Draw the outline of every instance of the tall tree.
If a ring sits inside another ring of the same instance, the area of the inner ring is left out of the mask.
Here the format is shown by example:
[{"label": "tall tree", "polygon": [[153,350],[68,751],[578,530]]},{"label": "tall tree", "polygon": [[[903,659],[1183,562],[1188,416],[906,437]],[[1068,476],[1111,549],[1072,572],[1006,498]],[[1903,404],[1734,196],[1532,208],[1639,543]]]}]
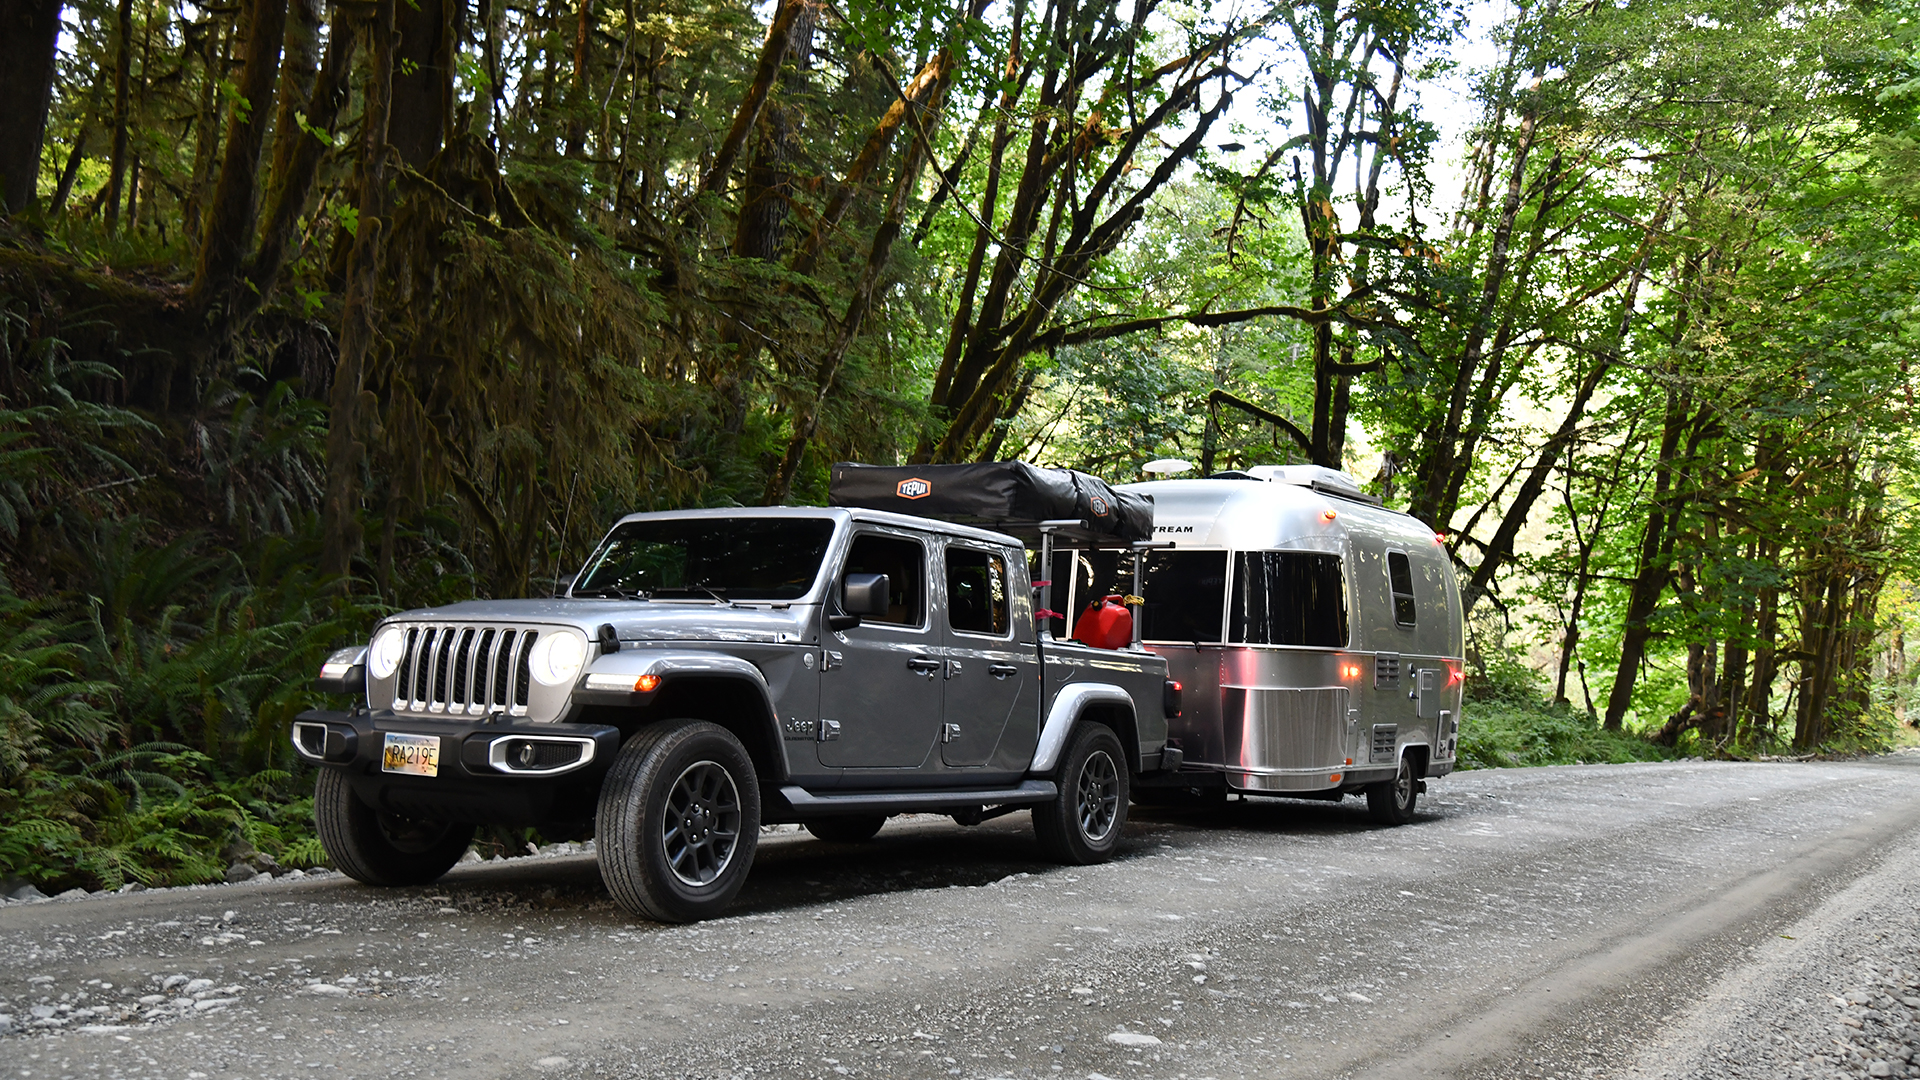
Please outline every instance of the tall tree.
[{"label": "tall tree", "polygon": [[244,0],[242,14],[244,42],[238,101],[230,114],[223,160],[207,217],[189,304],[204,318],[226,302],[226,295],[235,285],[243,262],[252,244],[257,211],[260,156],[273,120],[274,97],[286,24],[287,0]]},{"label": "tall tree", "polygon": [[34,203],[47,117],[55,75],[55,47],[60,24],[61,0],[5,0],[0,3],[0,100],[9,103],[0,112],[0,212],[13,214],[29,210]]}]

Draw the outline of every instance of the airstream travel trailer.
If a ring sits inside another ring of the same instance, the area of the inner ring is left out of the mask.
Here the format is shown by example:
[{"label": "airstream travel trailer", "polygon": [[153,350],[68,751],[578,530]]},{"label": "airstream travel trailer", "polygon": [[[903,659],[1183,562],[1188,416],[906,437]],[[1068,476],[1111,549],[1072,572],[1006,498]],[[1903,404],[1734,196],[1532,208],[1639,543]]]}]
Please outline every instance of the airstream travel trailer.
[{"label": "airstream travel trailer", "polygon": [[1140,801],[1229,792],[1328,799],[1364,791],[1375,817],[1394,824],[1410,820],[1425,778],[1446,775],[1454,766],[1462,696],[1464,633],[1458,586],[1448,554],[1432,530],[1411,516],[1383,509],[1343,473],[1312,466],[1264,466],[1203,479],[1152,481],[1118,489],[1152,497],[1157,548],[1145,557],[1142,584],[1134,586],[1130,561],[1097,550],[1056,551],[1052,568],[1055,602],[1067,617],[1053,627],[1061,638],[1073,634],[1072,620],[1109,593],[1139,593],[1142,642],[1168,660],[1170,677],[1182,684],[1182,716],[1169,721],[1169,744],[1183,750],[1185,766],[1165,778],[1170,788],[1135,787]]}]

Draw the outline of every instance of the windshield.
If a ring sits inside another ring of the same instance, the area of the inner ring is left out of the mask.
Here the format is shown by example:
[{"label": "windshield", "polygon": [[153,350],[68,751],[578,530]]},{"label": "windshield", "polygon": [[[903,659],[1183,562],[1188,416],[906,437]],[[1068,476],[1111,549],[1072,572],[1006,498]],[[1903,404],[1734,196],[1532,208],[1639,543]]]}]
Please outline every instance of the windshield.
[{"label": "windshield", "polygon": [[642,520],[618,525],[587,561],[570,592],[574,597],[680,598],[685,597],[726,600],[796,600],[807,593],[816,578],[835,525],[830,518],[713,518]]}]

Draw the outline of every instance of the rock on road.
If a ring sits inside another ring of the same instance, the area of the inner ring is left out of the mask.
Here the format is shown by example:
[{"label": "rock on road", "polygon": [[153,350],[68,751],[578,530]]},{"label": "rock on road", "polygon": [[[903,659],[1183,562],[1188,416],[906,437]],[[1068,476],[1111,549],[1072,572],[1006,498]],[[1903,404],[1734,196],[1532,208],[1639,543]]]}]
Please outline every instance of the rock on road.
[{"label": "rock on road", "polygon": [[17,1078],[675,1077],[1569,1077],[1920,1076],[1920,846],[1920,753],[1851,762],[1788,764],[1671,763],[1470,772],[1431,782],[1417,823],[1393,830],[1369,825],[1363,805],[1254,800],[1207,812],[1136,809],[1122,858],[1102,867],[1062,868],[1040,862],[1024,813],[965,830],[941,819],[894,820],[870,845],[830,845],[791,830],[768,836],[734,915],[705,924],[669,928],[632,919],[605,897],[591,855],[462,866],[432,888],[374,891],[341,878],[172,890],[0,908],[0,1012],[14,1018],[0,1042],[0,1071]]}]

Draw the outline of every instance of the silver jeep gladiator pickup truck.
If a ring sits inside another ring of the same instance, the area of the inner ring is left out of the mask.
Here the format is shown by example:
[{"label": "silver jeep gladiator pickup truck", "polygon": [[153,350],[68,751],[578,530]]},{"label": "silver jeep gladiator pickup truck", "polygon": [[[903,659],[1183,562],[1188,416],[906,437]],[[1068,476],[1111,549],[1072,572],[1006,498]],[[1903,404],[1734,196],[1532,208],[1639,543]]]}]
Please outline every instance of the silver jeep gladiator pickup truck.
[{"label": "silver jeep gladiator pickup truck", "polygon": [[1035,591],[1023,542],[1001,532],[869,508],[778,508],[641,513],[618,521],[561,597],[473,602],[397,614],[378,625],[369,645],[335,652],[322,669],[320,688],[361,698],[350,711],[306,711],[291,724],[293,747],[318,768],[314,814],[332,865],[368,885],[416,885],[437,879],[465,853],[478,823],[593,831],[605,886],[628,911],[665,922],[710,918],[730,904],[749,873],[761,824],[798,821],[824,840],[867,840],[894,814],[931,811],[967,824],[1029,808],[1040,845],[1052,859],[1085,865],[1109,858],[1123,829],[1134,775],[1177,767],[1181,752],[1167,747],[1167,720],[1180,706],[1164,660],[1136,644],[1111,650],[1052,640],[1036,624]]}]

